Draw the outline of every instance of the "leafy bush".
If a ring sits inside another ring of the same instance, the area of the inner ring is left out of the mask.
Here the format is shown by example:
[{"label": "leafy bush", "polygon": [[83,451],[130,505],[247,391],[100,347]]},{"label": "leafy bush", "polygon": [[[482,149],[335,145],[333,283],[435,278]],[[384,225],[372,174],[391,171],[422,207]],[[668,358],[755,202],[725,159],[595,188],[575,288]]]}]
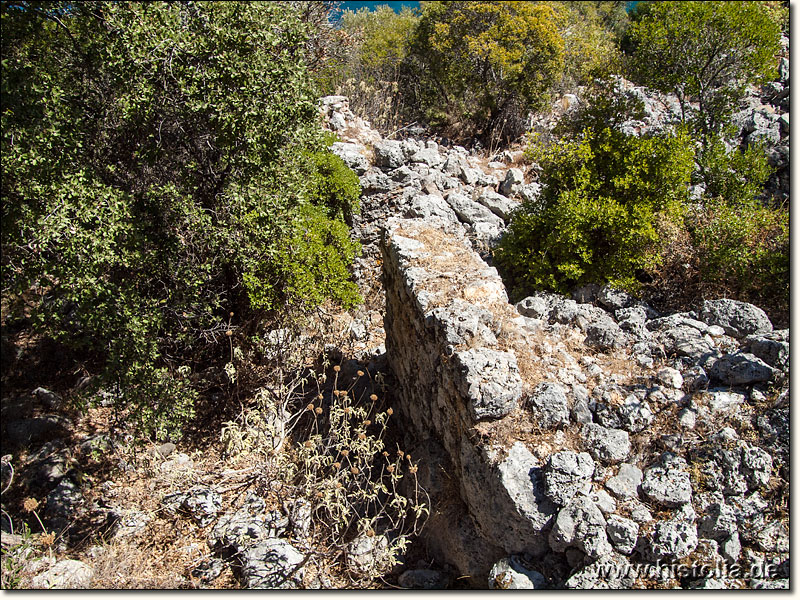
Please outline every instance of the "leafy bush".
[{"label": "leafy bush", "polygon": [[675,220],[682,212],[692,167],[693,152],[689,137],[684,131],[649,137],[631,137],[609,128],[597,132],[588,128],[576,139],[565,138],[551,145],[532,145],[527,153],[542,169],[543,196],[537,203],[525,203],[511,221],[508,232],[495,252],[495,259],[513,289],[512,295],[520,297],[541,288],[567,292],[579,284],[607,282],[631,289],[635,288],[637,271],[653,268],[659,261],[659,220]]},{"label": "leafy bush", "polygon": [[767,208],[754,200],[739,203],[734,206],[721,200],[709,200],[704,209],[692,214],[689,220],[689,229],[705,291],[714,296],[724,296],[752,302],[769,310],[781,320],[788,323],[790,269],[790,243],[789,214],[787,210]]},{"label": "leafy bush", "polygon": [[411,43],[403,85],[430,124],[445,128],[452,137],[469,137],[475,134],[485,140],[514,138],[522,132],[524,117],[528,111],[542,104],[546,91],[556,80],[562,68],[563,42],[559,34],[553,9],[545,4],[523,2],[427,2],[422,5],[422,13]]},{"label": "leafy bush", "polygon": [[685,113],[686,102],[699,102],[698,116],[690,121],[693,128],[704,137],[719,131],[743,94],[747,84],[765,81],[774,76],[775,56],[779,49],[780,30],[763,2],[704,1],[678,1],[640,2],[632,16],[633,22],[628,30],[625,45],[630,55],[631,76],[637,81],[661,91],[675,93]]},{"label": "leafy bush", "polygon": [[763,193],[765,183],[773,171],[764,147],[758,144],[751,144],[744,150],[737,148],[729,148],[721,135],[715,135],[710,137],[705,146],[700,149],[697,158],[697,180],[705,185],[705,196],[722,200],[730,207],[745,206],[751,205],[753,200]]},{"label": "leafy bush", "polygon": [[160,438],[175,433],[192,413],[192,406],[204,384],[198,372],[224,359],[230,334],[247,328],[263,311],[308,310],[329,297],[350,304],[358,299],[346,268],[357,250],[340,219],[354,209],[358,186],[338,161],[327,154],[303,50],[308,33],[289,3],[31,3],[24,9],[3,3],[2,217],[3,293],[17,298],[33,289],[33,313],[43,330],[91,358],[102,375],[94,381],[116,395],[118,408]]},{"label": "leafy bush", "polygon": [[627,26],[628,17],[623,4],[618,2],[581,2],[556,1],[546,3],[553,7],[556,15],[560,34],[564,41],[564,72],[559,87],[565,90],[572,90],[575,86],[590,84],[594,78],[601,77],[621,71],[622,66],[621,62],[622,56],[618,46],[618,39]]}]

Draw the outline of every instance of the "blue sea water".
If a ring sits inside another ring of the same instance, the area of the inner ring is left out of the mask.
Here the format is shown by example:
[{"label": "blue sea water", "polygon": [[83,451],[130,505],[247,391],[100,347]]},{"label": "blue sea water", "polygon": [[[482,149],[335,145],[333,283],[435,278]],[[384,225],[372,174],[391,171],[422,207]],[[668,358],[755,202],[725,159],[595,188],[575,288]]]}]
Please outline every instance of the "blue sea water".
[{"label": "blue sea water", "polygon": [[356,11],[363,8],[367,8],[371,11],[375,10],[376,7],[382,5],[388,5],[396,12],[400,12],[403,6],[406,6],[410,8],[419,8],[420,2],[418,1],[379,1],[375,2],[361,1],[346,1],[341,3],[340,9],[345,10],[349,10]]},{"label": "blue sea water", "polygon": [[[363,1],[346,1],[341,3],[340,9],[356,11],[363,8],[367,8],[372,12],[378,5],[389,5],[395,12],[399,12],[403,6],[407,6],[412,9],[419,8],[420,2],[416,1],[379,1],[375,2]],[[638,2],[639,1],[628,1],[625,8],[629,11],[633,9]]]}]

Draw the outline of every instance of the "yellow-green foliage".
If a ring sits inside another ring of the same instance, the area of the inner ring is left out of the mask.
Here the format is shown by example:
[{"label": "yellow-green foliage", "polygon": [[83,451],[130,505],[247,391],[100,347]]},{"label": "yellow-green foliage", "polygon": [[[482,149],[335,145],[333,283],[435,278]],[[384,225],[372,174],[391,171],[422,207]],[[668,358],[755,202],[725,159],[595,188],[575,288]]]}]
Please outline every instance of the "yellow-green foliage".
[{"label": "yellow-green foliage", "polygon": [[505,130],[503,119],[508,120],[512,112],[523,112],[541,105],[545,92],[558,77],[563,63],[563,44],[553,9],[546,5],[527,2],[426,2],[422,4],[422,15],[413,40],[410,55],[412,64],[410,86],[417,94],[419,105],[429,118],[444,124],[462,122],[467,128],[486,136],[498,129]]},{"label": "yellow-green foliage", "polygon": [[789,310],[790,250],[789,210],[766,207],[754,200],[733,205],[720,200],[709,200],[703,208],[692,214],[688,221],[692,242],[702,278],[715,293],[752,302],[786,316]]},{"label": "yellow-green foliage", "polygon": [[677,219],[681,214],[692,167],[693,153],[689,137],[683,132],[647,137],[629,137],[609,127],[597,132],[589,128],[575,139],[563,139],[551,145],[532,145],[528,155],[541,165],[545,189],[541,203],[527,204],[513,217],[508,232],[495,252],[496,262],[512,285],[513,295],[521,297],[542,288],[566,292],[579,284],[608,282],[630,289],[635,288],[637,270],[654,268],[659,262],[659,219]]},{"label": "yellow-green foliage", "polygon": [[368,78],[393,81],[397,79],[397,69],[406,56],[409,39],[419,20],[415,12],[404,6],[399,13],[385,5],[380,5],[373,12],[365,8],[356,12],[346,11],[342,17],[342,29],[356,40],[355,52],[363,74]]},{"label": "yellow-green foliage", "polygon": [[627,17],[621,2],[592,2],[554,1],[549,3],[556,13],[559,31],[564,41],[564,70],[562,87],[568,88],[577,85],[587,85],[593,78],[603,76],[620,71],[622,55],[618,47],[617,32],[621,32],[627,23]]},{"label": "yellow-green foliage", "polygon": [[628,30],[626,46],[631,54],[631,75],[639,82],[662,91],[676,94],[682,105],[691,100],[700,103],[697,115],[692,121],[695,129],[705,135],[719,130],[743,93],[747,84],[762,82],[774,76],[776,65],[775,55],[779,50],[780,31],[763,2],[745,1],[665,1],[641,3],[634,13],[633,22]]},{"label": "yellow-green foliage", "polygon": [[[267,309],[278,311],[313,307],[329,297],[350,304],[357,299],[346,267],[357,250],[343,222],[358,199],[358,183],[339,160],[326,153],[315,94],[305,57],[308,32],[292,3],[2,3],[2,120],[2,294],[12,300],[39,288],[32,316],[43,331],[83,353],[101,371],[94,384],[117,390],[117,411],[161,438],[178,430],[190,416],[201,382],[197,374],[223,361],[232,328],[244,330]],[[237,316],[233,328],[225,321],[231,312]]]}]

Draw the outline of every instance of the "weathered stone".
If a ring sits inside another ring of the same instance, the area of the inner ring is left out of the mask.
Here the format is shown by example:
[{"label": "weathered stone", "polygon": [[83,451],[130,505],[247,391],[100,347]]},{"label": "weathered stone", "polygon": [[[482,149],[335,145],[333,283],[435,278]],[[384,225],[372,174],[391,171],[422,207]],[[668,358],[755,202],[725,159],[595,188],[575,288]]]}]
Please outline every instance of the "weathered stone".
[{"label": "weathered stone", "polygon": [[592,558],[597,558],[611,553],[612,549],[606,534],[606,521],[602,513],[590,499],[584,496],[577,496],[559,511],[548,539],[552,549],[558,552],[563,552],[569,547],[577,548]]},{"label": "weathered stone", "polygon": [[391,558],[388,539],[383,535],[374,535],[370,537],[361,534],[351,542],[347,547],[346,561],[349,569],[352,573],[362,577],[374,577],[389,565]]},{"label": "weathered stone", "polygon": [[477,201],[488,209],[493,213],[505,221],[509,220],[513,212],[519,205],[519,203],[511,200],[505,196],[489,190],[485,190],[477,197]]},{"label": "weathered stone", "polygon": [[586,447],[589,453],[597,460],[608,462],[618,462],[624,460],[628,455],[630,451],[630,442],[628,433],[619,429],[607,428],[595,423],[589,423],[582,426],[581,432]]},{"label": "weathered stone", "polygon": [[709,379],[704,369],[698,365],[695,365],[683,372],[683,378],[685,389],[689,392],[694,392],[708,387]]},{"label": "weathered stone", "polygon": [[657,377],[665,386],[676,389],[680,389],[683,385],[683,377],[679,371],[671,367],[664,367],[657,372]]},{"label": "weathered stone", "polygon": [[635,581],[633,568],[629,561],[623,556],[616,554],[609,554],[578,570],[568,578],[564,585],[568,589],[594,590],[607,589],[629,589],[633,586]]},{"label": "weathered stone", "polygon": [[247,497],[243,506],[237,512],[226,514],[219,518],[209,537],[210,545],[230,554],[239,554],[269,537],[269,528],[265,520],[265,501],[251,492]]},{"label": "weathered stone", "polygon": [[549,429],[563,425],[569,425],[569,412],[567,398],[564,388],[560,384],[544,382],[536,386],[531,395],[529,401],[529,406],[534,415],[536,422],[544,429]]},{"label": "weathered stone", "polygon": [[521,169],[511,168],[507,172],[503,181],[500,185],[500,192],[506,196],[511,196],[517,192],[524,183],[524,175]]},{"label": "weathered stone", "polygon": [[696,547],[698,543],[697,530],[696,526],[692,521],[678,520],[670,520],[656,523],[652,533],[650,543],[645,546],[645,554],[654,560],[674,560],[684,558],[690,554]]},{"label": "weathered stone", "polygon": [[579,491],[587,495],[591,486],[591,478],[594,472],[594,463],[590,455],[584,452],[578,453],[571,451],[561,451],[550,456],[545,467],[545,494],[555,503],[561,506],[566,505]]},{"label": "weathered stone", "polygon": [[395,169],[403,165],[405,161],[405,157],[400,142],[395,140],[383,140],[373,146],[375,162],[376,166],[380,167],[387,170]]},{"label": "weathered stone", "polygon": [[31,582],[31,587],[35,589],[84,589],[89,588],[94,576],[94,570],[88,565],[81,561],[65,559],[59,561],[45,572],[35,576]]},{"label": "weathered stone", "polygon": [[766,336],[750,336],[744,342],[749,345],[749,351],[755,356],[774,368],[788,372],[789,364],[789,345],[788,341],[771,339]]},{"label": "weathered stone", "polygon": [[487,418],[497,419],[503,417],[515,408],[522,393],[522,382],[514,354],[483,348],[455,352],[454,357],[456,367],[462,376],[461,391],[464,395],[472,418],[476,420]]},{"label": "weathered stone", "polygon": [[632,552],[636,544],[639,530],[639,525],[634,521],[617,515],[613,515],[608,518],[606,530],[609,539],[617,551],[627,555]]},{"label": "weathered stone", "polygon": [[351,143],[336,142],[331,145],[331,152],[340,157],[344,163],[358,175],[362,175],[368,171],[370,167],[369,162],[364,154],[366,149],[363,145]]},{"label": "weathered stone", "polygon": [[622,463],[619,467],[618,474],[608,479],[605,484],[606,488],[619,499],[625,499],[638,497],[638,490],[643,478],[643,474],[641,470],[634,465],[627,463]]},{"label": "weathered stone", "polygon": [[605,515],[613,514],[617,508],[616,502],[612,496],[602,489],[592,491],[589,495],[589,497],[601,511]]},{"label": "weathered stone", "polygon": [[11,421],[6,424],[6,435],[4,439],[5,443],[18,444],[25,444],[50,441],[68,430],[72,423],[66,418],[59,415],[45,415],[40,417],[21,419]]},{"label": "weathered stone", "polygon": [[418,194],[411,199],[404,212],[404,216],[410,218],[420,218],[427,219],[431,217],[438,217],[453,223],[457,222],[456,215],[440,194]]},{"label": "weathered stone", "polygon": [[181,508],[197,521],[202,528],[207,525],[215,519],[222,505],[222,498],[217,492],[210,488],[204,487],[196,487],[187,491],[181,504]]},{"label": "weathered stone", "polygon": [[545,589],[547,585],[545,577],[537,571],[525,567],[517,556],[511,556],[500,560],[493,566],[489,574],[488,583],[489,589]]},{"label": "weathered stone", "polygon": [[432,148],[425,148],[417,152],[410,158],[410,162],[415,163],[421,163],[431,167],[438,167],[444,163],[444,157],[439,153],[438,149]]},{"label": "weathered stone", "polygon": [[597,296],[597,301],[609,310],[614,311],[630,306],[635,300],[627,293],[607,285],[601,288]]},{"label": "weathered stone", "polygon": [[753,354],[738,352],[734,354],[727,354],[715,361],[709,372],[710,377],[726,385],[737,386],[770,381],[774,376],[774,370]]},{"label": "weathered stone", "polygon": [[773,330],[772,324],[764,311],[754,305],[739,301],[726,299],[704,301],[701,319],[711,325],[720,325],[727,334],[737,338],[741,338],[752,334],[767,333]]},{"label": "weathered stone", "polygon": [[641,486],[643,493],[652,501],[667,507],[677,507],[690,502],[692,494],[691,480],[687,471],[661,463],[645,469]]},{"label": "weathered stone", "polygon": [[594,346],[601,350],[608,350],[622,348],[628,341],[624,333],[613,319],[609,317],[603,318],[596,318],[589,323],[586,329],[587,336],[584,342],[588,345]]},{"label": "weathered stone", "polygon": [[446,201],[449,206],[453,210],[460,220],[469,224],[482,223],[488,223],[496,226],[500,228],[504,226],[502,219],[496,215],[490,210],[481,204],[474,201],[466,195],[455,192],[451,192],[447,194]]},{"label": "weathered stone", "polygon": [[249,589],[296,589],[300,587],[304,573],[303,565],[305,558],[298,550],[287,541],[276,538],[269,538],[246,550],[241,557],[241,577],[243,586]]}]

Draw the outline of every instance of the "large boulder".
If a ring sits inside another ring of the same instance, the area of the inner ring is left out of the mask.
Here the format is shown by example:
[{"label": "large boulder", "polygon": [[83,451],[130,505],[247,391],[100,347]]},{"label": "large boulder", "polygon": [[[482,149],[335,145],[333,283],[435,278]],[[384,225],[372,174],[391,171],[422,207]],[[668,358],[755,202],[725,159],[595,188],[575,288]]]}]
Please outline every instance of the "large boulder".
[{"label": "large boulder", "polygon": [[751,304],[739,301],[726,299],[704,301],[701,319],[711,325],[719,325],[724,329],[726,334],[737,338],[741,338],[749,335],[767,333],[771,332],[773,328],[771,321],[763,310]]}]

